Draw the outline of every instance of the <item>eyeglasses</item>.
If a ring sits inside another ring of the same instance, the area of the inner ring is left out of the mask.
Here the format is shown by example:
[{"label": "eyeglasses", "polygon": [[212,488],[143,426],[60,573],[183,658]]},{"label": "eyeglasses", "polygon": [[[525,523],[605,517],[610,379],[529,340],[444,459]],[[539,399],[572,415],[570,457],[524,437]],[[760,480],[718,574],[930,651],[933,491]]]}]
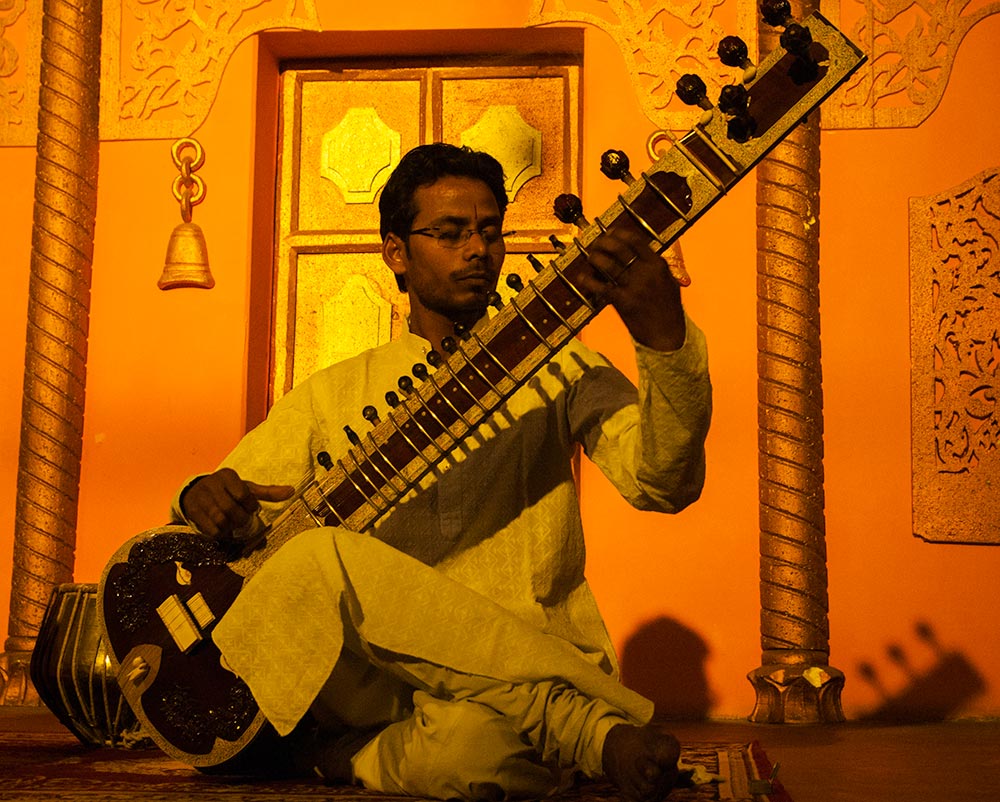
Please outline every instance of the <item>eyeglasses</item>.
[{"label": "eyeglasses", "polygon": [[515,231],[502,232],[498,226],[487,226],[481,229],[464,229],[457,226],[434,226],[411,230],[408,234],[425,236],[434,239],[440,247],[448,249],[456,249],[464,247],[474,234],[478,234],[487,246],[502,244],[505,237],[514,235]]}]

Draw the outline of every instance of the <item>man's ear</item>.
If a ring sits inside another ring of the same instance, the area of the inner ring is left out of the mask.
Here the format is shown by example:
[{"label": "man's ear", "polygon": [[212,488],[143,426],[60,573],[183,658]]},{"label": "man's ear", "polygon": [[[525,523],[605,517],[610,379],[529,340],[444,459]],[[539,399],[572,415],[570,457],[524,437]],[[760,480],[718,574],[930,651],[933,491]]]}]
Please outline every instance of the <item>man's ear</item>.
[{"label": "man's ear", "polygon": [[408,264],[408,257],[405,244],[397,235],[390,233],[384,238],[382,249],[382,257],[387,266],[398,276],[405,276]]}]

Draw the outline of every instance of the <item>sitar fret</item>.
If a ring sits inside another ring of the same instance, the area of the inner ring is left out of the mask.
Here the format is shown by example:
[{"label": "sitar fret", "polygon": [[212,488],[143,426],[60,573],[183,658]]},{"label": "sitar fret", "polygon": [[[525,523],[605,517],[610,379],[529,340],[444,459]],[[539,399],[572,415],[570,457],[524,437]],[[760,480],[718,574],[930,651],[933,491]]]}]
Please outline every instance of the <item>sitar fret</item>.
[{"label": "sitar fret", "polygon": [[[485,415],[487,411],[478,398],[466,389],[449,361],[445,361],[442,368],[447,371],[451,377],[440,390],[446,401],[454,407],[467,425],[472,425],[464,413],[468,413],[472,408],[477,408]],[[456,393],[462,393],[471,403],[461,410],[456,403],[456,399],[449,397]]]},{"label": "sitar fret", "polygon": [[[362,449],[365,454],[367,460],[375,467],[379,474],[385,481],[387,485],[392,487],[396,493],[397,499],[409,489],[404,481],[402,491],[394,484],[394,480],[399,478],[398,472],[384,452],[378,442],[370,432],[362,441],[358,447]],[[369,442],[373,450],[370,452],[364,451],[364,446],[365,442]],[[388,474],[383,468],[379,468],[377,464],[379,460],[389,469]]]}]

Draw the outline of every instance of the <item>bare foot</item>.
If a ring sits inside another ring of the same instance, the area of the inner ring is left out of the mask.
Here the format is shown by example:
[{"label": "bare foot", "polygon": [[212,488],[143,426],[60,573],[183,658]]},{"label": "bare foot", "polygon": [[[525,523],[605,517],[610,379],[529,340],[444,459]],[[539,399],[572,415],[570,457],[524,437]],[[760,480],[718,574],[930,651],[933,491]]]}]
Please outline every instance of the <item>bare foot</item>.
[{"label": "bare foot", "polygon": [[603,747],[602,760],[605,776],[617,786],[623,798],[631,802],[661,802],[674,786],[678,776],[677,764],[680,754],[680,746],[675,737],[648,726],[638,727],[620,723],[609,731]]}]

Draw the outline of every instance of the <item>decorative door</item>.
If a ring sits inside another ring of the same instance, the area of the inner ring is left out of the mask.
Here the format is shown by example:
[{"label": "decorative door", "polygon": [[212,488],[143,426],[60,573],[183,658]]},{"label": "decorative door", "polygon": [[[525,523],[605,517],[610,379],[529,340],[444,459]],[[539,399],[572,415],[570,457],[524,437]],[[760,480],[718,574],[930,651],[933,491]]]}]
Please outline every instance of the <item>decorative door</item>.
[{"label": "decorative door", "polygon": [[[410,60],[387,68],[338,65],[282,71],[271,355],[268,406],[312,372],[397,336],[405,327],[409,303],[381,258],[377,195],[402,154],[420,144],[439,140],[490,152],[504,165],[510,201],[504,228],[518,232],[509,241],[504,272],[531,273],[530,265],[519,254],[552,252],[549,234],[570,234],[552,215],[552,200],[564,191],[579,194],[580,65],[577,56],[528,65],[489,63],[480,58],[433,63]],[[511,294],[501,278],[500,294]]]}]

